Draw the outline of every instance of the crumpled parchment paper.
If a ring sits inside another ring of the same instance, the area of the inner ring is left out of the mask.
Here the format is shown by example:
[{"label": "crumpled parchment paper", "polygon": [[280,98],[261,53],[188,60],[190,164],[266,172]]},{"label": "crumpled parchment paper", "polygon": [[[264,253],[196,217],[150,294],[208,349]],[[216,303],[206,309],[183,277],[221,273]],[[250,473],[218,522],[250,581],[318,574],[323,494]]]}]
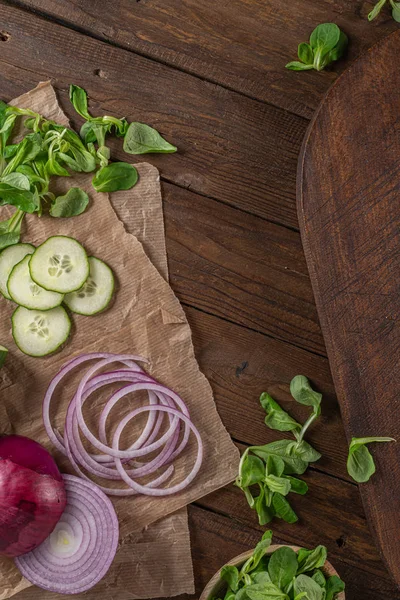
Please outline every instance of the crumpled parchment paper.
[{"label": "crumpled parchment paper", "polygon": [[[188,383],[179,381],[179,392],[189,394],[191,384],[200,387],[192,402],[203,401],[194,419],[202,432],[202,420],[214,419],[214,423],[204,427],[205,439],[209,440],[207,468],[212,480],[202,489],[191,494],[194,498],[231,480],[235,474],[237,457],[216,414],[208,384],[198,371],[193,355],[188,328],[182,310],[165,282],[168,278],[160,186],[157,169],[143,163],[138,166],[141,181],[134,190],[112,194],[110,200],[124,228],[111,209],[106,195],[93,193],[88,175],[62,182],[62,188],[78,185],[86,188],[93,200],[87,219],[58,220],[30,217],[24,239],[38,243],[53,233],[68,233],[80,239],[84,245],[110,263],[119,277],[120,286],[127,289],[115,306],[124,328],[108,315],[107,323],[100,317],[84,319],[85,324],[77,322],[74,342],[59,355],[45,359],[29,359],[16,350],[10,339],[9,316],[12,310],[11,305],[2,300],[2,320],[1,341],[9,346],[11,353],[7,368],[0,373],[0,432],[5,433],[16,432],[34,437],[51,449],[41,424],[40,409],[42,396],[49,379],[63,362],[75,353],[83,352],[88,341],[91,348],[145,353],[152,359],[152,368],[159,378],[177,389],[169,366],[173,361],[189,363],[183,371]],[[137,497],[116,502],[116,508],[122,524],[120,546],[115,560],[107,576],[93,590],[78,596],[87,599],[123,600],[177,595],[194,591],[186,508],[181,509],[149,526],[142,526],[186,503],[188,498],[166,503],[155,512],[142,501],[137,519]],[[0,600],[18,593],[18,600],[53,600],[61,596],[31,586],[19,573],[11,560],[1,559],[0,564]],[[58,105],[53,88],[47,82],[13,102],[31,108],[61,123],[69,123]],[[160,322],[168,344],[162,343],[152,353],[148,351]],[[158,356],[166,346],[171,357]],[[157,309],[157,297],[153,294],[160,288],[160,302]],[[213,451],[222,452],[220,465]],[[146,294],[144,304],[136,296]],[[222,436],[221,443],[216,443],[214,436]],[[147,261],[146,254],[158,271]],[[203,469],[203,481],[208,476]],[[56,412],[62,417],[63,410]]]}]

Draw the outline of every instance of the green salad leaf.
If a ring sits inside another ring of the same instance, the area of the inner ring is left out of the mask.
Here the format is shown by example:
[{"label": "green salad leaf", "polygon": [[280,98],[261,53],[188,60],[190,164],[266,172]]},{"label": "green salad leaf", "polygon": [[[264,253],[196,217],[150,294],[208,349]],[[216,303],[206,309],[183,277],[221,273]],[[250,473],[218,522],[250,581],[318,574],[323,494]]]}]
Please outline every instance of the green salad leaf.
[{"label": "green salad leaf", "polygon": [[292,524],[298,521],[298,517],[286,498],[282,494],[278,493],[274,493],[272,497],[272,505],[276,516],[280,518],[286,522]]},{"label": "green salad leaf", "polygon": [[394,0],[390,0],[390,2],[392,9],[392,15],[393,19],[397,22],[400,22],[400,2],[395,2]]},{"label": "green salad leaf", "polygon": [[[380,13],[387,3],[388,0],[379,0],[375,5],[371,12],[368,15],[368,20],[371,21],[375,19]],[[392,11],[392,17],[396,22],[400,22],[400,2],[396,2],[395,0],[389,0]]]},{"label": "green salad leaf", "polygon": [[326,595],[325,600],[334,600],[337,594],[345,590],[345,583],[336,575],[329,578],[326,582]]},{"label": "green salad leaf", "polygon": [[268,573],[272,583],[276,585],[280,590],[286,591],[292,582],[293,579],[296,575],[298,567],[297,556],[295,552],[290,547],[282,547],[277,549],[271,556],[268,566]]},{"label": "green salad leaf", "polygon": [[294,584],[294,589],[295,597],[302,593],[306,594],[305,598],[308,600],[324,600],[325,596],[325,591],[315,580],[308,576],[303,574],[296,577]]},{"label": "green salad leaf", "polygon": [[281,546],[271,552],[269,548],[272,541],[272,533],[267,531],[249,559],[245,561],[243,565],[236,566],[228,565],[221,569],[221,579],[226,586],[220,600],[335,600],[338,593],[344,590],[345,584],[338,576],[326,577],[324,569],[327,558],[326,550],[322,545],[312,550],[301,549],[297,552],[286,546]]},{"label": "green salad leaf", "polygon": [[65,195],[56,197],[52,204],[49,212],[52,217],[70,217],[82,214],[86,209],[89,203],[89,198],[86,192],[81,189],[76,187],[71,187]]},{"label": "green salad leaf", "polygon": [[311,34],[309,43],[304,42],[298,45],[298,61],[289,62],[285,67],[290,70],[300,71],[313,69],[320,71],[343,56],[347,48],[348,43],[348,39],[344,32],[334,23],[324,23],[317,26]]},{"label": "green salad leaf", "polygon": [[327,551],[326,547],[320,545],[313,550],[301,549],[298,552],[298,569],[297,574],[301,574],[314,569],[318,569],[324,566],[327,559]]},{"label": "green salad leaf", "polygon": [[17,189],[29,191],[30,189],[30,181],[28,177],[22,173],[17,172],[13,172],[6,175],[1,178],[1,183],[6,184]]},{"label": "green salad leaf", "polygon": [[73,105],[76,112],[85,119],[92,119],[88,111],[88,102],[87,95],[86,91],[82,88],[78,86],[74,85],[70,85],[69,92],[70,101]]},{"label": "green salad leaf", "polygon": [[[293,397],[298,403],[313,410],[303,426],[293,418],[266,392],[262,393],[260,397],[260,403],[266,413],[265,423],[271,429],[292,433],[295,439],[283,439],[260,446],[252,446],[246,449],[242,456],[239,466],[239,470],[235,485],[242,489],[251,508],[256,510],[260,525],[264,525],[270,522],[274,516],[281,518],[290,523],[294,523],[299,519],[291,507],[287,497],[290,492],[302,495],[307,493],[308,487],[305,482],[293,476],[303,474],[311,463],[318,461],[322,457],[304,438],[305,433],[321,413],[321,405],[322,395],[314,390],[306,377],[300,375],[294,377],[290,385],[290,390]],[[253,490],[256,485],[258,490]]]},{"label": "green salad leaf", "polygon": [[131,188],[138,182],[138,173],[136,168],[130,164],[122,162],[115,162],[103,167],[97,172],[92,181],[93,187],[99,192],[114,192],[120,190],[126,190]]},{"label": "green salad leaf", "polygon": [[140,154],[155,153],[173,153],[177,151],[177,148],[168,142],[161,136],[157,130],[143,123],[133,122],[129,126],[125,135],[123,148],[125,152],[136,155]]},{"label": "green salad leaf", "polygon": [[371,21],[375,19],[378,16],[382,9],[385,5],[387,1],[388,0],[379,0],[375,5],[368,15],[368,20]]},{"label": "green salad leaf", "polygon": [[2,368],[4,366],[6,359],[8,355],[8,350],[4,346],[0,345],[0,368]]},{"label": "green salad leaf", "polygon": [[347,463],[347,470],[349,474],[356,482],[361,483],[369,481],[370,477],[375,473],[376,469],[374,460],[367,446],[369,443],[384,442],[388,442],[397,441],[389,437],[366,437],[364,438],[352,438],[349,448],[349,451]]},{"label": "green salad leaf", "polygon": [[260,402],[267,414],[265,418],[265,424],[272,429],[282,431],[292,431],[301,429],[301,425],[286,412],[280,406],[270,395],[265,392],[260,395]]},{"label": "green salad leaf", "polygon": [[239,572],[237,567],[228,565],[221,568],[221,578],[226,582],[233,592],[235,592],[238,590],[239,582]]}]

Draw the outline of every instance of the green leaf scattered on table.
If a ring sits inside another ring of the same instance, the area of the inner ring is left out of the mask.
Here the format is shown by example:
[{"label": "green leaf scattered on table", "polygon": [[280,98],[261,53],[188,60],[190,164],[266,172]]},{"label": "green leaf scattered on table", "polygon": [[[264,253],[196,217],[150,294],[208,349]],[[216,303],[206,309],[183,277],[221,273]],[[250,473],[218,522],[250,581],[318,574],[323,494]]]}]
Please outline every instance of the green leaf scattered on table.
[{"label": "green leaf scattered on table", "polygon": [[140,154],[155,153],[173,153],[177,151],[177,148],[168,142],[161,136],[157,130],[143,123],[134,123],[136,122],[130,124],[125,136],[123,148],[125,152],[136,155]]},{"label": "green leaf scattered on table", "polygon": [[346,50],[348,43],[348,38],[335,23],[324,23],[317,26],[312,33],[310,37],[309,43],[304,42],[298,45],[298,61],[289,62],[286,66],[287,69],[297,71],[310,70],[314,69],[320,71],[343,56]]},{"label": "green leaf scattered on table", "polygon": [[267,531],[249,559],[237,567],[229,564],[221,569],[221,579],[225,585],[223,596],[211,600],[335,600],[338,593],[344,590],[346,584],[337,576],[327,577],[324,570],[327,556],[326,547],[319,546],[313,550],[300,549],[297,553],[289,547],[282,546],[268,555],[268,550],[272,541],[272,531]]},{"label": "green leaf scattered on table", "polygon": [[301,429],[301,425],[297,422],[286,412],[279,405],[268,393],[265,392],[260,395],[260,401],[261,405],[267,413],[265,420],[266,425],[272,429],[283,431],[292,431]]},{"label": "green leaf scattered on table", "polygon": [[394,2],[394,0],[390,0],[390,2],[392,9],[392,16],[395,21],[400,23],[400,2]]},{"label": "green leaf scattered on table", "polygon": [[312,409],[311,413],[303,425],[296,421],[266,392],[262,393],[260,397],[260,402],[266,413],[265,422],[270,429],[285,432],[291,432],[295,439],[284,439],[269,443],[263,446],[252,446],[246,449],[241,458],[238,475],[235,483],[245,494],[249,506],[257,512],[260,525],[264,525],[270,522],[275,516],[291,523],[297,522],[298,517],[291,507],[287,497],[290,492],[303,495],[307,493],[308,487],[306,483],[292,475],[301,475],[306,471],[310,463],[318,461],[321,456],[304,438],[307,431],[320,414],[322,395],[314,390],[306,377],[300,375],[293,378],[290,385],[290,390],[293,397],[297,402]]},{"label": "green leaf scattered on table", "polygon": [[389,437],[366,437],[364,438],[352,438],[349,448],[349,451],[347,463],[347,469],[349,474],[356,482],[361,483],[369,481],[370,477],[375,473],[376,469],[374,460],[367,446],[369,443],[384,442],[392,442],[397,441]]},{"label": "green leaf scattered on table", "polygon": [[[371,21],[375,19],[379,15],[381,11],[385,6],[387,4],[388,0],[379,0],[375,5],[368,15],[368,20]],[[392,17],[396,22],[400,22],[400,2],[395,2],[395,0],[389,0],[390,4],[392,11]]]},{"label": "green leaf scattered on table", "polygon": [[91,120],[91,117],[88,111],[88,106],[87,93],[81,87],[71,84],[69,90],[69,94],[70,100],[74,107],[77,113],[85,119]]}]

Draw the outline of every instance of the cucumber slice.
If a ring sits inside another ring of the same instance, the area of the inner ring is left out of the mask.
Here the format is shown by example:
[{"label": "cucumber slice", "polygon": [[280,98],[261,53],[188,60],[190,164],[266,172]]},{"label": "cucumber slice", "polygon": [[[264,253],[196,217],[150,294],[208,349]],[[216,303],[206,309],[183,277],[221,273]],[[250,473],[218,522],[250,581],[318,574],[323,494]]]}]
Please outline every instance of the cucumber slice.
[{"label": "cucumber slice", "polygon": [[110,302],[114,291],[114,278],[113,273],[109,266],[102,261],[94,257],[89,257],[90,272],[87,280],[81,289],[66,295],[64,298],[64,302],[72,312],[89,316],[94,315],[104,310]]},{"label": "cucumber slice", "polygon": [[20,306],[14,312],[12,318],[12,333],[15,341],[20,350],[24,353],[34,357],[40,357],[45,356],[54,352],[66,341],[69,335],[71,327],[71,322],[64,308],[60,306],[56,308],[46,311],[29,310]]},{"label": "cucumber slice", "polygon": [[31,254],[35,251],[35,247],[30,244],[16,244],[5,249],[0,253],[0,291],[3,296],[8,299],[11,299],[7,287],[7,282],[10,274],[15,265],[19,263],[24,257]]},{"label": "cucumber slice", "polygon": [[64,295],[56,292],[50,292],[39,286],[33,281],[30,275],[29,264],[31,259],[31,255],[27,255],[24,259],[15,266],[11,272],[7,284],[8,291],[12,300],[21,306],[29,309],[42,310],[48,310],[58,306],[63,302]]},{"label": "cucumber slice", "polygon": [[63,294],[75,291],[82,287],[89,275],[89,262],[85,251],[81,244],[72,238],[64,236],[53,236],[38,247],[32,256],[29,266],[32,279],[40,286],[49,291],[55,291]]},{"label": "cucumber slice", "polygon": [[3,346],[0,345],[0,368],[3,367],[4,364],[8,355],[8,349]]}]

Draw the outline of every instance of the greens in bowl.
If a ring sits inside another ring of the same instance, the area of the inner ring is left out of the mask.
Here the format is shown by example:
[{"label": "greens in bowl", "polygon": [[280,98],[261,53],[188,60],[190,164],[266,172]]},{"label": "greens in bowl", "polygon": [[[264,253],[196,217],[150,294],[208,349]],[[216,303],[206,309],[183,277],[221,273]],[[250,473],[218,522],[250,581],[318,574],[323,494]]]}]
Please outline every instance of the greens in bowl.
[{"label": "greens in bowl", "polygon": [[252,553],[248,558],[239,557],[237,564],[229,564],[222,568],[219,574],[212,580],[200,600],[341,600],[345,598],[343,592],[345,585],[327,561],[327,549],[323,546],[318,546],[311,551],[303,548],[297,549],[286,546],[271,546],[272,538],[272,531],[267,531]]}]

